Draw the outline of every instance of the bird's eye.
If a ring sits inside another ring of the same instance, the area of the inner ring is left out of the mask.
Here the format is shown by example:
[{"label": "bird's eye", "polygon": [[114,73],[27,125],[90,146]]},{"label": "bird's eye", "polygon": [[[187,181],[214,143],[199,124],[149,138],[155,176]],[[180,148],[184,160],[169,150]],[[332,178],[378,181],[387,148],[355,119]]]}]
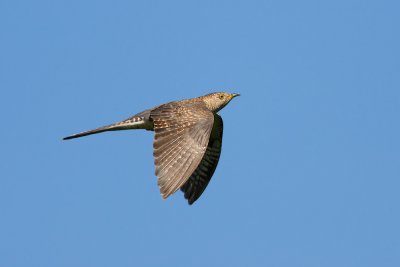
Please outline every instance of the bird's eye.
[{"label": "bird's eye", "polygon": [[219,99],[222,100],[224,99],[224,95],[219,95]]}]

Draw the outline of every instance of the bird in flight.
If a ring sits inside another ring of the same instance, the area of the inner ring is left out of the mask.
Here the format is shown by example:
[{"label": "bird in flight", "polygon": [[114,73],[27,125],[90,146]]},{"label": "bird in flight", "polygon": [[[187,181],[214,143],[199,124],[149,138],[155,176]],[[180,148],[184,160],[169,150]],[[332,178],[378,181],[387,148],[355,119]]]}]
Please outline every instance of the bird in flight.
[{"label": "bird in flight", "polygon": [[167,103],[141,112],[125,120],[109,125],[76,134],[63,138],[65,140],[71,139],[108,131],[139,129],[143,129],[155,132],[153,147],[153,152],[155,167],[155,173],[157,177],[161,195],[165,199],[179,189],[184,192],[184,196],[191,206],[201,195],[207,186],[217,166],[221,152],[223,129],[223,120],[217,112],[227,105],[233,98],[240,95],[235,93],[217,92],[200,97]]}]

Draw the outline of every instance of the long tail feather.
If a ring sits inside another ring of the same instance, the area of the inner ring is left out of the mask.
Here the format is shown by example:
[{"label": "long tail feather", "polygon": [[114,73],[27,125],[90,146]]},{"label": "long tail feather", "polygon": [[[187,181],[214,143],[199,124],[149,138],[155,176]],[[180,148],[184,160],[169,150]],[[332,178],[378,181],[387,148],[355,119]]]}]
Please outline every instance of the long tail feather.
[{"label": "long tail feather", "polygon": [[110,126],[106,126],[83,132],[69,136],[63,138],[63,140],[67,140],[81,137],[85,136],[99,133],[112,130],[113,128],[111,124]]},{"label": "long tail feather", "polygon": [[152,126],[152,123],[147,122],[143,116],[134,116],[126,120],[109,125],[97,128],[92,130],[86,131],[63,138],[63,140],[67,140],[81,137],[108,131],[124,130],[135,129],[147,129],[151,130]]}]

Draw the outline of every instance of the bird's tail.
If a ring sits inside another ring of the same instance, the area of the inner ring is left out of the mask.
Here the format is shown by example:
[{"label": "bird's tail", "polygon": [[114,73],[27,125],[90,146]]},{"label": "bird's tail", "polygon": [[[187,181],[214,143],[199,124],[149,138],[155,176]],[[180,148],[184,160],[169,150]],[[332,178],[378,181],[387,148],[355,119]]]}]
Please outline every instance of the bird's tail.
[{"label": "bird's tail", "polygon": [[112,124],[94,129],[69,136],[63,138],[63,140],[67,140],[81,137],[108,131],[122,130],[137,129],[148,129],[150,130],[152,125],[149,125],[150,122],[143,117],[141,116],[134,116],[132,117],[127,119],[123,121]]},{"label": "bird's tail", "polygon": [[103,132],[107,131],[111,131],[113,128],[112,124],[111,125],[101,127],[91,130],[86,131],[76,134],[69,136],[63,138],[63,140],[67,140],[81,137],[94,134]]}]

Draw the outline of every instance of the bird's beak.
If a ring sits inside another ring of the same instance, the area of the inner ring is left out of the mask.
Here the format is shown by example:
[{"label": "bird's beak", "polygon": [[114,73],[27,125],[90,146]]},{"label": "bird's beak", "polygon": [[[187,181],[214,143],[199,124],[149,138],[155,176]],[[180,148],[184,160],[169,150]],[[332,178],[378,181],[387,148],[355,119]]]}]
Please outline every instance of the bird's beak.
[{"label": "bird's beak", "polygon": [[237,93],[233,93],[232,95],[232,99],[233,98],[241,95]]}]

